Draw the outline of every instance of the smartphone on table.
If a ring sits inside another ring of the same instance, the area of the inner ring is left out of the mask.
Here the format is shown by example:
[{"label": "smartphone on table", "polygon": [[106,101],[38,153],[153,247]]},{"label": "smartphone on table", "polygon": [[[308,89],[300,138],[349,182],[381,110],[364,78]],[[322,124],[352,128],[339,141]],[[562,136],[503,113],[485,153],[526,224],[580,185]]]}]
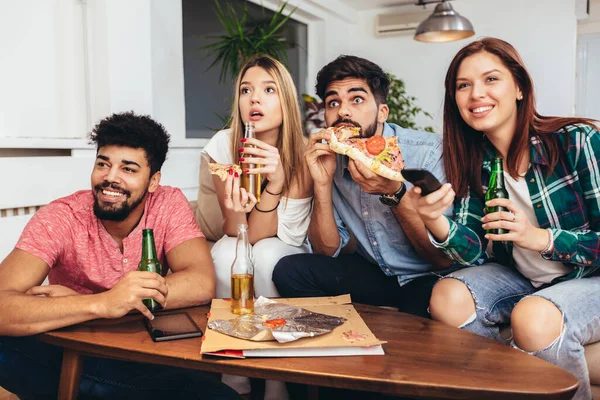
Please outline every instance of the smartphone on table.
[{"label": "smartphone on table", "polygon": [[145,319],[145,325],[153,341],[158,342],[179,339],[198,337],[202,336],[203,333],[187,312],[175,312],[177,313],[159,314],[155,314],[153,320]]},{"label": "smartphone on table", "polygon": [[438,190],[442,185],[436,177],[429,171],[425,169],[408,169],[404,168],[401,172],[406,180],[414,185],[419,187],[422,191],[421,195],[424,196]]}]

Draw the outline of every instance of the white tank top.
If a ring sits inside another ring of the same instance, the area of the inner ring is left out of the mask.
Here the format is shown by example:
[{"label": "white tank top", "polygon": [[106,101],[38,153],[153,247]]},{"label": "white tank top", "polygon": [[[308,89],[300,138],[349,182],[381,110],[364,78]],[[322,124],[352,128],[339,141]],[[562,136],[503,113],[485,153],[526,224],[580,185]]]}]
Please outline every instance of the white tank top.
[{"label": "white tank top", "polygon": [[[550,283],[555,278],[571,272],[563,263],[549,260],[542,258],[539,252],[521,248],[515,244],[513,247],[513,256],[516,266],[520,273],[529,279],[534,287],[538,287],[546,283]],[[534,210],[526,180],[522,177],[515,181],[505,170],[504,174],[506,187],[511,201],[520,209],[522,210],[530,222],[534,227],[540,228]]]}]

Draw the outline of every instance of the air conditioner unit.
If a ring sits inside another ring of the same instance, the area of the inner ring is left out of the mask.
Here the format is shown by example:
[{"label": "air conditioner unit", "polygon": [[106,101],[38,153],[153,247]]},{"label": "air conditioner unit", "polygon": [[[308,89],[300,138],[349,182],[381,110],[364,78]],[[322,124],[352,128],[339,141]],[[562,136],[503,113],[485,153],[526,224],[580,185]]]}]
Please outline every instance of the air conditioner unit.
[{"label": "air conditioner unit", "polygon": [[584,20],[588,18],[589,18],[590,10],[590,0],[576,0],[575,4],[576,8],[575,10],[576,14],[577,20]]},{"label": "air conditioner unit", "polygon": [[430,15],[432,11],[430,10],[426,10],[424,11],[396,14],[379,14],[376,16],[375,31],[375,37],[383,37],[414,33],[418,25]]}]

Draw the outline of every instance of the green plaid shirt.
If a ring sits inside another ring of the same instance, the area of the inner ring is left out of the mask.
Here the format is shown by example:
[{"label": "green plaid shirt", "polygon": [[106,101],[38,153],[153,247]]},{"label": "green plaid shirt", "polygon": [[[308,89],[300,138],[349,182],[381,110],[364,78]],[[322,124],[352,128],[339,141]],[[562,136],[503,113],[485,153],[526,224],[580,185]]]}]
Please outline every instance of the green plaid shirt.
[{"label": "green plaid shirt", "polygon": [[[548,166],[545,149],[538,138],[532,136],[530,151],[530,167],[525,176],[533,206],[540,228],[550,228],[554,238],[554,251],[547,259],[564,263],[572,272],[554,280],[559,281],[586,277],[595,272],[600,265],[600,133],[592,127],[586,125],[566,126],[564,131],[558,132],[565,153],[547,179]],[[486,253],[487,242],[481,220],[484,214],[484,201],[470,189],[468,197],[455,199],[454,206],[455,221],[449,219],[450,225],[449,235],[446,241],[442,243],[431,242],[456,262],[465,265],[480,265],[488,260]],[[513,266],[512,242],[493,242],[494,261]],[[482,174],[482,185],[487,185],[495,152],[492,144],[486,141]]]}]

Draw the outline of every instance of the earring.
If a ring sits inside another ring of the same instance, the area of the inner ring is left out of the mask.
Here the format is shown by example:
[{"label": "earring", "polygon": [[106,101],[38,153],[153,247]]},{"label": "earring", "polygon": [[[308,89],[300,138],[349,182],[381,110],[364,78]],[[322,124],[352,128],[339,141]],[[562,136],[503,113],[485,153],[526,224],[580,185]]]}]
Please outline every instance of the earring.
[{"label": "earring", "polygon": [[519,101],[523,99],[523,95],[521,94],[520,94],[517,99],[518,101],[519,99]]}]

